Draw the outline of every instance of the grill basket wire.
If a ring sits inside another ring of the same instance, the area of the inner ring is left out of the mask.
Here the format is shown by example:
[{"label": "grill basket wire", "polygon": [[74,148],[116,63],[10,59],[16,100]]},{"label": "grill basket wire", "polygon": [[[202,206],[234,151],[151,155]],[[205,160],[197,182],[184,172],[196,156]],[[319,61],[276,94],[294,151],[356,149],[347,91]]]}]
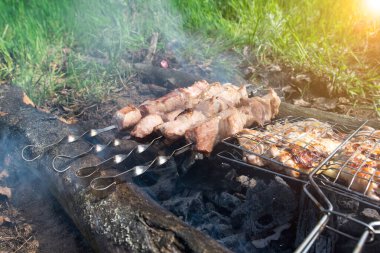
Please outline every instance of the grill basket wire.
[{"label": "grill basket wire", "polygon": [[[380,210],[380,201],[367,196],[370,184],[380,183],[378,176],[380,162],[378,157],[373,157],[373,151],[380,147],[380,135],[375,136],[376,130],[366,127],[365,121],[358,129],[345,140],[341,148],[337,149],[329,160],[325,163],[315,168],[309,176],[309,182],[318,192],[324,202],[332,204],[321,189],[327,190],[360,202],[366,206]],[[353,252],[358,253],[362,251],[365,243],[373,241],[376,235],[380,235],[380,221],[365,222],[360,219],[336,210],[323,208],[321,204],[314,199],[313,201],[320,206],[321,211],[330,216],[334,215],[356,223],[363,227],[363,232],[360,238],[326,225],[326,228],[346,237],[352,239],[357,240],[358,242]],[[375,159],[375,166],[370,173],[362,170],[369,160],[371,163]],[[358,144],[352,152],[345,152],[346,148],[353,144]],[[372,139],[372,145],[369,149],[365,149],[361,146]],[[352,161],[357,155],[361,155],[362,159],[356,165]],[[356,189],[352,187],[357,182],[361,182],[363,186]],[[326,170],[332,170],[328,177],[324,174]],[[307,184],[304,189],[307,193]],[[337,176],[332,177],[333,173]],[[344,175],[346,180],[343,179]],[[361,153],[364,150],[364,154]]]},{"label": "grill basket wire", "polygon": [[314,175],[313,179],[321,186],[325,188],[346,196],[350,197],[363,203],[375,208],[380,209],[380,189],[376,189],[380,186],[380,130],[371,129],[363,125],[356,134],[339,150],[335,154],[325,167],[320,168]]},{"label": "grill basket wire", "polygon": [[[280,162],[270,155],[268,152],[272,145],[278,147],[278,151],[289,150],[289,146],[295,146],[302,151],[309,152],[314,152],[316,146],[312,144],[317,143],[317,140],[325,135],[328,130],[327,128],[325,132],[320,132],[306,141],[302,139],[303,135],[301,134],[294,138],[288,138],[284,137],[284,133],[295,127],[299,128],[303,127],[301,122],[298,127],[296,123],[306,120],[316,120],[302,117],[294,117],[291,116],[275,120],[270,123],[266,124],[262,127],[258,126],[251,129],[258,131],[257,134],[244,135],[244,136],[238,134],[234,136],[222,140],[222,143],[236,150],[240,151],[240,154],[223,151],[218,154],[218,156],[231,162],[237,163],[241,165],[247,166],[296,181],[299,181],[304,183],[308,182],[308,176],[311,171],[330,154],[323,154],[318,157],[317,164],[308,170],[294,168],[286,165],[286,162],[290,159]],[[333,131],[332,138],[342,141],[349,134],[358,128],[354,126],[348,126],[338,125],[337,123],[321,122],[323,124],[328,124]],[[268,166],[262,167],[251,164],[243,160],[242,152],[260,157],[264,161],[266,161]],[[244,148],[244,144],[249,142],[254,143],[256,147],[263,146],[266,148],[257,152]],[[240,144],[237,138],[238,136],[241,140],[246,139],[245,143]],[[286,128],[286,123],[295,123],[287,127]],[[297,173],[298,177],[291,176],[295,173]],[[271,131],[266,131],[268,127]],[[301,140],[302,145],[299,144]]]},{"label": "grill basket wire", "polygon": [[[234,148],[232,152],[224,151],[220,152],[218,156],[228,161],[236,163],[293,180],[299,181],[304,183],[304,190],[309,197],[317,206],[322,211],[323,215],[315,227],[305,239],[303,243],[297,248],[295,252],[307,252],[324,229],[328,229],[346,237],[358,241],[355,252],[361,252],[365,243],[373,240],[375,234],[379,234],[380,230],[380,222],[371,223],[367,223],[343,213],[335,211],[332,204],[321,189],[322,188],[332,190],[337,193],[345,195],[355,199],[345,188],[339,187],[333,188],[331,184],[326,184],[327,177],[320,173],[326,166],[331,164],[332,158],[355,136],[362,130],[366,123],[365,121],[361,126],[357,127],[351,126],[344,126],[329,123],[333,128],[335,134],[339,137],[345,136],[341,140],[341,144],[314,168],[310,170],[310,174],[302,171],[297,171],[301,174],[299,179],[283,173],[284,171],[275,171],[271,169],[250,164],[243,160],[242,152],[244,152],[255,155],[270,162],[281,166],[286,171],[292,171],[297,170],[287,166],[271,157],[266,156],[264,151],[260,154],[243,148],[236,139],[236,136],[224,139],[222,143]],[[328,225],[329,220],[332,215],[339,216],[357,223],[363,226],[363,233],[360,239]],[[272,122],[272,124],[281,124],[297,122],[306,119],[301,117],[287,117]],[[268,144],[272,144],[269,138],[261,137],[256,139],[254,135],[249,141],[255,140],[258,143],[264,139]],[[260,127],[253,128],[254,130],[265,131],[267,125]],[[275,130],[273,135],[281,136],[282,133]],[[294,142],[280,139],[282,142],[294,144]],[[301,148],[306,149],[313,140],[306,144]],[[314,194],[310,193],[309,187],[314,188]],[[322,177],[318,184],[315,179],[319,179]],[[371,175],[371,180],[375,177]],[[337,182],[334,178],[328,181],[334,180]],[[379,228],[375,229],[377,225]]]},{"label": "grill basket wire", "polygon": [[[334,208],[332,204],[318,185],[313,185],[313,182],[310,182],[304,185],[303,190],[312,201],[320,210],[324,214],[321,218],[318,223],[301,245],[299,246],[295,252],[307,252],[318,237],[326,229],[327,229],[352,240],[358,241],[353,251],[354,253],[358,253],[362,252],[365,245],[367,243],[374,241],[376,235],[380,234],[380,221],[373,221],[368,223],[353,217],[351,215],[340,212],[334,210]],[[343,231],[339,230],[328,224],[330,219],[333,216],[338,216],[346,220],[354,222],[362,226],[363,228],[363,232],[361,236],[357,237]]]},{"label": "grill basket wire", "polygon": [[275,175],[292,180],[297,182],[306,183],[307,181],[303,179],[296,178],[279,172],[255,165],[250,164],[244,161],[242,153],[236,150],[229,151],[225,150],[218,153],[217,156],[227,161],[238,164],[238,165],[247,167],[267,173],[269,172],[271,174]]}]

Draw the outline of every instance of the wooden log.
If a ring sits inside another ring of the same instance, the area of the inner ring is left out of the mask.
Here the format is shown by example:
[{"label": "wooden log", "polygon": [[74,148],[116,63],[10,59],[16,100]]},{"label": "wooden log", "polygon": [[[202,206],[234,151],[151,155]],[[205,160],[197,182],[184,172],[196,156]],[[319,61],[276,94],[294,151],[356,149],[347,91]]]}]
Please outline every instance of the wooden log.
[{"label": "wooden log", "polygon": [[[349,116],[318,110],[319,109],[301,107],[291,104],[283,102],[280,107],[280,112],[279,117],[292,116],[298,117],[315,118],[324,121],[332,122],[337,123],[342,125],[353,126],[360,126],[365,120],[360,120]],[[380,121],[376,119],[370,119],[367,124],[367,125],[375,128],[380,130]]]},{"label": "wooden log", "polygon": [[[73,169],[61,174],[54,171],[51,167],[51,161],[54,154],[61,153],[73,152],[73,147],[78,150],[86,150],[90,146],[85,142],[79,142],[74,145],[59,146],[59,149],[54,149],[40,159],[33,162],[25,163],[22,169],[34,170],[42,180],[48,184],[52,192],[80,230],[96,251],[103,252],[229,252],[228,250],[213,240],[183,222],[178,218],[161,207],[132,183],[119,184],[113,192],[101,198],[90,190],[88,186],[88,181],[83,181],[76,177]],[[79,133],[83,131],[77,127],[68,125],[49,114],[38,110],[30,104],[24,104],[28,101],[21,90],[13,86],[3,85],[0,88],[0,130],[12,133],[8,137],[13,143],[21,148],[27,144],[42,145],[53,142],[70,133]],[[96,157],[91,157],[85,164],[94,164],[98,162]],[[15,153],[14,157],[21,160],[20,153]]]}]

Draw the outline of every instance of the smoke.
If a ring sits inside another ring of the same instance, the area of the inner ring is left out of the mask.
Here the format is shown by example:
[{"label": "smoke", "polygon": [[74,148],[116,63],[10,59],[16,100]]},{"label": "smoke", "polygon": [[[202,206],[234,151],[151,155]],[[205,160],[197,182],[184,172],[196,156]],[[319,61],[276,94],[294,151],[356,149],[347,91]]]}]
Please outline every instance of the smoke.
[{"label": "smoke", "polygon": [[174,5],[172,0],[148,0],[144,1],[132,0],[98,0],[94,1],[77,1],[73,4],[75,25],[74,38],[76,48],[93,57],[102,57],[108,59],[117,67],[121,60],[136,62],[141,61],[146,50],[149,46],[151,35],[157,32],[159,36],[157,50],[158,57],[169,61],[169,68],[175,68],[206,77],[212,80],[231,81],[238,75],[237,66],[237,56],[231,52],[227,53],[220,38],[213,38],[201,33],[190,32],[184,29],[186,25],[184,18],[181,13]]}]

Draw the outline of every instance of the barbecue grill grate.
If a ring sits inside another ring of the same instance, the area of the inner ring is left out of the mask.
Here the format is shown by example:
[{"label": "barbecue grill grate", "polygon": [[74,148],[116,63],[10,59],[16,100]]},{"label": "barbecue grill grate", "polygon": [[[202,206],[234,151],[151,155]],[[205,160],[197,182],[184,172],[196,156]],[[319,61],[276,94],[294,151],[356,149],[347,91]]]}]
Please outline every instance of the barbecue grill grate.
[{"label": "barbecue grill grate", "polygon": [[[274,121],[261,127],[252,128],[253,131],[248,134],[237,134],[222,141],[226,145],[233,148],[233,152],[222,151],[217,155],[226,160],[281,176],[295,181],[308,182],[308,176],[311,171],[337,150],[339,144],[357,129],[357,127],[339,125],[336,123],[323,122],[311,119],[300,117],[285,117]],[[337,142],[332,150],[320,152],[318,145],[320,139],[328,136]],[[297,157],[292,156],[291,149],[296,149],[299,154],[313,155],[313,160],[307,164]],[[259,157],[265,166],[258,166],[247,162],[244,154],[253,155]],[[269,150],[274,146],[278,152],[284,151],[288,156],[280,160],[275,158]],[[310,132],[305,133],[305,122],[316,125],[319,131],[310,130]],[[292,159],[299,159],[301,165],[306,165],[302,167],[291,166],[288,162]],[[251,145],[248,149],[246,144]]]},{"label": "barbecue grill grate", "polygon": [[[330,201],[320,187],[311,180],[310,182],[304,185],[304,191],[324,215],[321,218],[313,230],[298,248],[296,252],[307,252],[308,250],[318,237],[322,234],[325,229],[329,230],[352,240],[357,241],[355,248],[353,250],[354,253],[359,253],[363,251],[365,244],[377,240],[375,237],[380,234],[380,221],[375,220],[371,221],[367,219],[360,218],[351,214],[335,210],[335,206]],[[354,231],[343,231],[336,228],[334,224],[330,224],[332,216],[339,217],[347,222],[348,221],[356,223],[357,227]],[[358,232],[362,232],[359,238],[358,236]],[[361,229],[357,228],[361,227]]]},{"label": "barbecue grill grate", "polygon": [[[326,163],[322,164],[313,170],[309,177],[310,183],[317,191],[323,201],[322,202],[327,204],[329,208],[325,208],[308,194],[311,198],[321,209],[326,215],[340,217],[355,223],[363,227],[362,237],[358,238],[346,232],[341,231],[333,227],[326,226],[326,228],[352,239],[359,241],[354,250],[355,253],[361,252],[366,242],[374,241],[375,235],[380,235],[380,221],[374,221],[370,222],[336,210],[321,189],[330,191],[350,198],[360,202],[366,206],[380,210],[380,201],[378,187],[379,181],[380,159],[380,131],[374,129],[362,124],[356,131],[345,140],[343,144]],[[307,184],[303,189],[307,192]]]},{"label": "barbecue grill grate", "polygon": [[312,179],[320,186],[324,188],[352,198],[376,208],[380,208],[380,189],[377,188],[380,183],[380,130],[376,130],[372,128],[362,125],[357,133],[352,136],[345,145],[340,148],[328,162],[314,173]]},{"label": "barbecue grill grate", "polygon": [[[374,236],[380,233],[380,221],[369,222],[335,210],[332,204],[322,189],[326,189],[362,202],[376,208],[380,208],[380,201],[367,196],[372,184],[380,183],[380,132],[368,127],[364,123],[360,126],[344,126],[333,123],[325,122],[333,131],[331,137],[336,139],[339,143],[334,150],[320,157],[310,170],[302,170],[287,166],[285,161],[280,162],[268,154],[269,147],[254,153],[255,147],[248,149],[244,147],[245,142],[238,141],[239,135],[224,139],[223,143],[233,148],[231,152],[224,150],[217,155],[225,160],[277,175],[304,183],[304,190],[310,198],[320,209],[323,215],[318,223],[301,245],[297,248],[296,252],[306,252],[325,229],[330,230],[358,242],[354,252],[361,252],[365,243],[374,240]],[[289,123],[301,122],[309,119],[298,117],[287,117],[275,121],[262,127],[252,128],[258,132],[246,137],[248,142],[266,146],[274,145],[279,146],[284,150],[291,145],[297,145],[306,152],[314,151],[312,145],[327,132],[321,132],[300,146],[298,140],[303,137],[288,139],[281,137],[290,129],[282,127]],[[329,225],[330,216],[340,217],[353,222],[363,227],[363,232],[360,238],[343,231],[336,229],[333,225]],[[243,153],[255,155],[268,162],[263,167],[250,164],[245,161]],[[352,160],[360,153],[362,158],[356,167]],[[366,181],[361,188],[354,187],[357,180]],[[364,171],[367,165],[375,165],[371,173]],[[291,176],[294,171],[300,174],[298,178]],[[347,154],[348,147],[353,147],[352,153]],[[269,128],[271,132],[264,132]],[[314,189],[313,194],[309,188]]]}]

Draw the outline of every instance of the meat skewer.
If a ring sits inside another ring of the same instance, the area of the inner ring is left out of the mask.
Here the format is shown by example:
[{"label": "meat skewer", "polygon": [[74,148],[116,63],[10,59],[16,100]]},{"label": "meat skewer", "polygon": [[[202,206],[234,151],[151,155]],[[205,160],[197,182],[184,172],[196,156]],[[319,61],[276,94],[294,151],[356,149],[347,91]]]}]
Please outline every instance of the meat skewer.
[{"label": "meat skewer", "polygon": [[237,108],[233,107],[227,110],[225,110],[216,116],[206,121],[199,124],[193,128],[186,131],[185,136],[188,142],[191,142],[195,144],[194,150],[206,154],[210,154],[216,143],[225,138],[233,135],[239,132],[245,127],[251,126],[255,123],[262,125],[266,122],[268,122],[278,114],[281,101],[280,99],[273,89],[271,89],[270,93],[261,98],[262,97],[256,97],[250,98],[244,101],[243,105]]},{"label": "meat skewer", "polygon": [[248,94],[245,86],[238,88],[232,85],[226,84],[218,95],[202,101],[195,105],[193,109],[187,111],[177,117],[176,120],[165,123],[157,127],[158,129],[166,139],[173,141],[183,137],[186,131],[194,126],[199,123],[206,121],[210,117],[214,116],[220,112],[226,110],[235,106],[239,105],[242,100],[248,99]]},{"label": "meat skewer", "polygon": [[129,105],[117,111],[114,116],[113,120],[120,130],[128,128],[133,126],[139,122],[143,116],[150,114],[158,114],[162,113],[171,112],[180,109],[184,109],[188,106],[188,101],[192,100],[198,96],[210,86],[206,81],[200,81],[195,83],[191,86],[186,88],[180,88],[176,89],[169,93],[164,96],[154,100],[150,100],[146,101],[138,107],[133,105]]},{"label": "meat skewer", "polygon": [[[138,107],[130,105],[116,112],[114,117],[114,121],[117,125],[119,129],[124,129],[136,126],[130,135],[140,138],[142,138],[152,133],[155,127],[164,122],[172,121],[185,110],[192,108],[202,101],[203,101],[222,93],[227,89],[232,89],[237,92],[246,92],[246,90],[241,90],[236,86],[229,84],[222,85],[219,83],[215,83],[209,84],[205,81],[200,81],[189,87],[177,89],[160,98],[153,100],[148,100],[146,101]],[[142,120],[145,117],[149,118]]]},{"label": "meat skewer", "polygon": [[[261,122],[264,120],[273,118],[278,112],[278,108],[280,103],[280,99],[272,89],[270,93],[262,98],[256,98],[248,99],[245,105],[238,108],[232,107],[219,113],[217,117],[215,117],[208,121],[204,121],[201,125],[206,124],[213,121],[213,119],[218,118],[224,119],[224,116],[231,116],[233,111],[235,117],[241,117],[245,119],[245,123],[238,126],[242,126],[255,122]],[[202,145],[202,143],[194,143],[192,139],[186,145],[177,149],[169,156],[158,156],[154,159],[146,164],[136,166],[132,168],[114,176],[99,177],[92,180],[91,183],[91,187],[95,190],[105,190],[119,182],[127,176],[131,177],[138,176],[144,173],[153,166],[164,164],[173,156],[189,149],[193,144],[198,145]],[[230,130],[226,124],[220,128],[224,130],[213,132],[212,136],[222,136],[219,138],[223,138],[225,134],[228,134],[233,131],[238,131],[239,128],[233,126]],[[214,109],[212,107],[205,107],[208,109],[202,112],[193,109],[191,113],[188,112],[184,114],[188,116],[195,115],[195,113],[202,114],[205,118],[208,113],[213,113],[220,109]],[[249,110],[255,111],[255,109],[260,112],[266,112],[270,115],[261,115],[255,119],[257,115],[251,113],[251,117],[249,117]],[[231,121],[226,122],[221,122],[221,124],[234,123]],[[195,141],[203,141],[204,139],[195,138]],[[250,108],[253,106],[261,106],[261,108]],[[216,105],[214,108],[218,108],[223,105]],[[214,101],[215,97],[209,101]],[[196,151],[200,151],[199,149],[195,149]],[[232,120],[232,117],[227,119]],[[213,143],[215,145],[215,139]]]},{"label": "meat skewer", "polygon": [[[174,130],[176,126],[182,129],[180,133],[176,133],[176,136],[181,137],[194,121],[199,120],[205,120],[204,114],[207,116],[214,115],[224,108],[227,108],[227,105],[222,105],[221,103],[233,105],[239,103],[240,99],[249,97],[245,87],[239,87],[229,84],[222,85],[219,83],[213,83],[197,97],[193,98],[192,100],[187,102],[187,110],[178,109],[169,113],[153,114],[148,115],[137,124],[130,135],[140,138],[150,135],[155,129],[159,129],[164,136],[174,136],[170,132],[166,135],[164,129]],[[224,98],[225,101],[217,103]]]}]

